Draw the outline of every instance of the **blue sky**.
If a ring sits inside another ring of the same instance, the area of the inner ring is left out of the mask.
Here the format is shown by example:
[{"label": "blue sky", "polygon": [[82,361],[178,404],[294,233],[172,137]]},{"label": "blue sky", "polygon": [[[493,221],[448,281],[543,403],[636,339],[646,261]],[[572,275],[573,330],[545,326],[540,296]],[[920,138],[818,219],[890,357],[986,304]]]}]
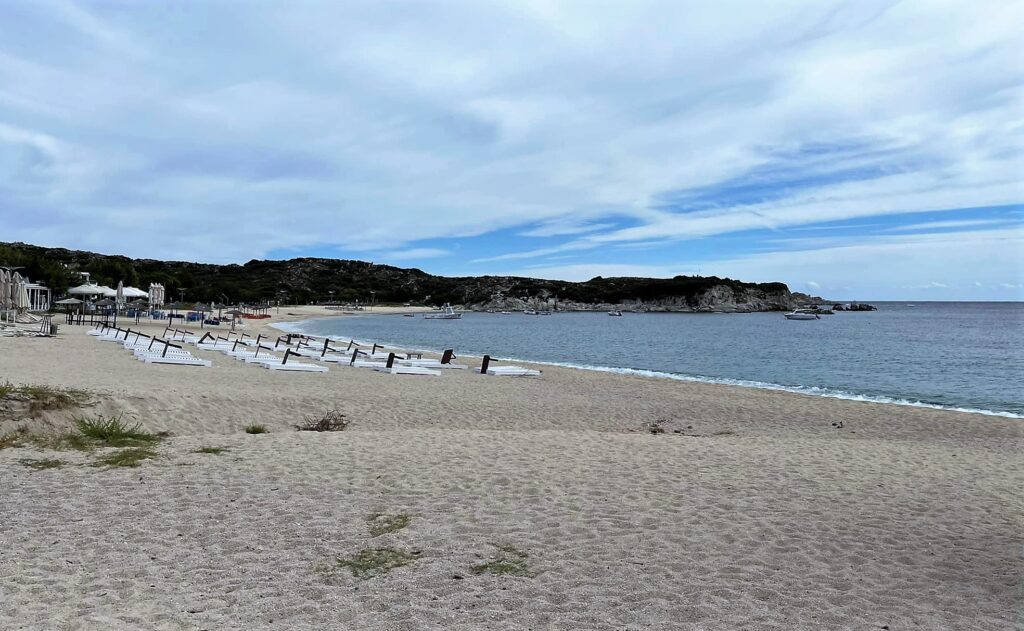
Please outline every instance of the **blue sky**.
[{"label": "blue sky", "polygon": [[299,256],[358,258],[450,275],[517,274],[577,280],[597,276],[711,274],[755,281],[783,280],[793,288],[839,299],[1024,300],[1024,4],[1003,2],[531,2],[195,2],[171,3],[28,1],[0,3],[0,238],[134,256],[219,262]]}]

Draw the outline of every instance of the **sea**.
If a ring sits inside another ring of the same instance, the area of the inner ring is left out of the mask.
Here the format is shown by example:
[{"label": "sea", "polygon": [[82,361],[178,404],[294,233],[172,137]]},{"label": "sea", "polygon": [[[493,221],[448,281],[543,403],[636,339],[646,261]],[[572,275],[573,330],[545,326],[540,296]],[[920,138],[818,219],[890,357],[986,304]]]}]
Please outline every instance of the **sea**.
[{"label": "sea", "polygon": [[374,314],[321,318],[278,326],[297,332],[425,350],[456,349],[456,354],[477,355],[655,377],[791,391],[812,395],[976,412],[1024,419],[1024,303],[936,302],[881,302],[873,312],[839,312],[811,321],[789,321],[780,313],[718,314],[661,313],[624,313],[621,318],[593,312],[557,312],[551,315],[466,313],[457,321]]}]

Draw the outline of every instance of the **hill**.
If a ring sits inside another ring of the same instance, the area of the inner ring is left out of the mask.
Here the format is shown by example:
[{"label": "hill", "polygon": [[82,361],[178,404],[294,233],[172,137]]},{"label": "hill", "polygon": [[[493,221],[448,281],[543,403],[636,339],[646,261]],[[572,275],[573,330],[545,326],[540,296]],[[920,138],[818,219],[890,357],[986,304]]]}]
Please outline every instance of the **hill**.
[{"label": "hill", "polygon": [[21,266],[32,280],[44,282],[58,296],[80,280],[80,272],[87,272],[94,282],[115,287],[118,281],[145,289],[152,283],[163,283],[169,299],[221,303],[259,303],[280,301],[284,303],[353,302],[440,304],[447,302],[467,308],[519,309],[524,308],[595,309],[628,308],[663,311],[756,311],[788,309],[811,298],[790,292],[785,283],[749,283],[718,277],[682,276],[666,279],[640,278],[595,278],[581,283],[508,276],[449,277],[431,275],[418,269],[407,269],[361,261],[318,258],[299,258],[283,261],[253,260],[243,265],[223,265],[144,259],[16,243],[0,243],[0,265]]}]

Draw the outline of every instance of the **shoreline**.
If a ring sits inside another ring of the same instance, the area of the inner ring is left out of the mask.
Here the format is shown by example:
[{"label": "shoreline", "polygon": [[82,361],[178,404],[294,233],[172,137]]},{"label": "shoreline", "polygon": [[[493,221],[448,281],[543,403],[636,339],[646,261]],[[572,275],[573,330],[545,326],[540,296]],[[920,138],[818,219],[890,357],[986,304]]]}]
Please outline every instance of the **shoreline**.
[{"label": "shoreline", "polygon": [[[628,375],[647,378],[745,388],[823,398],[916,408],[1022,420],[1024,414],[1007,411],[955,406],[898,398],[882,395],[871,395],[814,386],[796,386],[722,377],[710,377],[646,369],[605,366],[541,360],[521,357],[491,355],[494,360],[531,364],[535,366],[551,366],[602,373]],[[408,311],[397,311],[393,313],[349,313],[342,315],[331,315],[294,320],[284,320],[269,324],[270,328],[288,333],[299,333],[322,338],[323,334],[313,334],[302,328],[305,323],[352,317],[394,315]],[[376,343],[393,348],[400,348],[412,351],[440,355],[442,351],[438,349],[414,347],[395,340],[363,339],[350,338],[362,343]],[[460,356],[479,358],[479,354],[467,353]]]},{"label": "shoreline", "polygon": [[[346,628],[387,631],[423,629],[735,629],[1012,628],[1019,602],[1024,426],[1019,421],[973,414],[797,395],[784,392],[547,366],[539,379],[511,379],[448,369],[439,377],[410,376],[332,365],[327,373],[277,372],[192,347],[212,368],[143,364],[121,346],[86,335],[88,328],[63,326],[54,338],[0,337],[0,381],[85,391],[91,400],[76,407],[33,411],[24,399],[0,397],[0,434],[24,439],[25,445],[0,444],[0,474],[5,479],[0,564],[0,628]],[[133,449],[114,445],[81,450],[28,440],[35,434],[76,431],[75,418],[115,418],[157,436],[138,465],[113,466],[103,461]],[[247,334],[279,335],[268,326],[324,314],[307,306],[245,324]],[[407,561],[366,577],[344,565],[381,552]],[[298,431],[297,425],[327,416],[350,422],[345,431]],[[165,324],[145,321],[131,329],[160,334]],[[396,525],[383,533],[375,529],[382,515]]]}]

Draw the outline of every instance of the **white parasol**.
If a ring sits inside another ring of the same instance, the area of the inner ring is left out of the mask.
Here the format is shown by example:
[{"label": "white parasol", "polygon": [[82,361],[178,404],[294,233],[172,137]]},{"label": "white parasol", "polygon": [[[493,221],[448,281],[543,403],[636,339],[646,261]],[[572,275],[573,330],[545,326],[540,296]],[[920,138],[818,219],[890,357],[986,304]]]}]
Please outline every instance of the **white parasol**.
[{"label": "white parasol", "polygon": [[0,310],[7,309],[8,307],[8,302],[9,292],[7,288],[7,282],[8,273],[6,270],[0,269]]},{"label": "white parasol", "polygon": [[14,307],[20,311],[25,311],[31,307],[27,286],[27,282],[22,281],[17,285],[17,289]]}]

